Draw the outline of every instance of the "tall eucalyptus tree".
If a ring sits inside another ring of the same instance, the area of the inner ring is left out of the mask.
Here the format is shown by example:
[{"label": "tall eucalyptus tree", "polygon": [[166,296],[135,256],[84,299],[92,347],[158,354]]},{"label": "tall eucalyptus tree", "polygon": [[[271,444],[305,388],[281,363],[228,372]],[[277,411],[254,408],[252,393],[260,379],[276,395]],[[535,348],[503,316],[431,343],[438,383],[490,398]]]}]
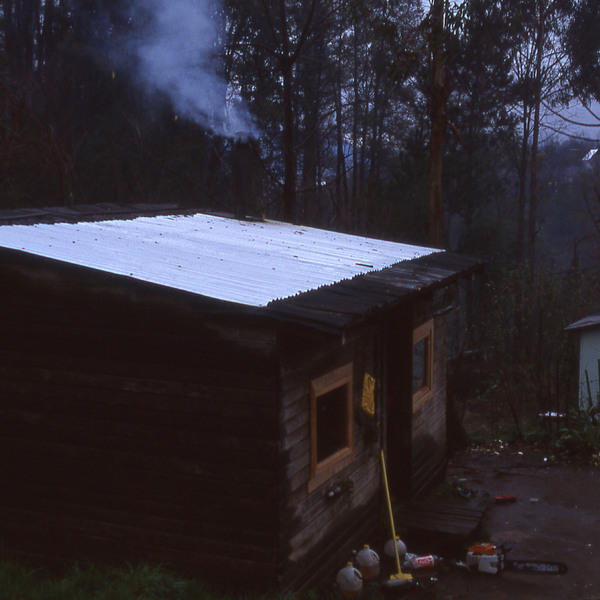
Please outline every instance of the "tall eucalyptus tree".
[{"label": "tall eucalyptus tree", "polygon": [[566,44],[571,64],[571,80],[575,95],[586,103],[592,100],[600,101],[600,4],[595,0],[577,0],[575,4],[574,14],[567,31]]},{"label": "tall eucalyptus tree", "polygon": [[507,233],[505,228],[507,219],[512,211],[510,206],[513,193],[509,155],[510,145],[515,133],[516,120],[510,111],[514,98],[512,92],[513,78],[511,72],[516,51],[513,24],[499,2],[484,0],[468,0],[459,10],[449,14],[447,63],[452,89],[447,105],[447,116],[452,134],[448,136],[446,165],[444,178],[447,216],[446,223],[452,223],[451,246],[470,252],[489,252],[493,246],[497,251]]},{"label": "tall eucalyptus tree", "polygon": [[518,259],[528,261],[532,274],[535,267],[535,250],[538,224],[537,220],[538,202],[538,158],[540,139],[544,118],[543,105],[559,106],[566,103],[570,97],[564,40],[573,8],[571,0],[529,0],[517,3],[514,7],[520,37],[514,66],[515,88],[517,96],[515,110],[521,122],[521,159],[519,173],[519,220],[517,242]]},{"label": "tall eucalyptus tree", "polygon": [[255,108],[260,124],[271,139],[268,143],[272,143],[274,138],[280,139],[281,167],[272,169],[272,175],[281,184],[281,209],[284,220],[293,221],[298,218],[297,192],[298,184],[298,116],[299,72],[305,70],[305,62],[310,63],[312,68],[320,32],[326,26],[331,13],[323,0],[315,0],[299,3],[288,0],[252,0],[243,4],[232,2],[228,3],[228,18],[232,21],[230,43],[236,58],[232,67],[232,77],[241,83],[242,93],[252,96],[251,106]]}]

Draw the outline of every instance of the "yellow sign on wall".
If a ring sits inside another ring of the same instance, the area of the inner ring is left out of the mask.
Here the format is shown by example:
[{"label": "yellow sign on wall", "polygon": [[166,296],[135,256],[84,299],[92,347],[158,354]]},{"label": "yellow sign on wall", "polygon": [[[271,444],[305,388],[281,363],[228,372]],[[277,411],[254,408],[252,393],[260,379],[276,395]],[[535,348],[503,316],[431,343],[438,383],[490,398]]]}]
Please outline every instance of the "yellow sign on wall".
[{"label": "yellow sign on wall", "polygon": [[370,416],[375,416],[375,403],[374,399],[375,385],[375,378],[365,372],[363,383],[362,403],[361,405],[363,410]]}]

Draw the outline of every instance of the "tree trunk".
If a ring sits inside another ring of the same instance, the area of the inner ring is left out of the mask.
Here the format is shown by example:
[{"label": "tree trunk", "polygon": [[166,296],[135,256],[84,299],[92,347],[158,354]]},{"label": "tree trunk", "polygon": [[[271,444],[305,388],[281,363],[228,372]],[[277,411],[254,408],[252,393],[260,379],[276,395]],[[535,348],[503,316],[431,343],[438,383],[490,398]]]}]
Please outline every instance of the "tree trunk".
[{"label": "tree trunk", "polygon": [[444,81],[443,70],[443,24],[444,0],[435,0],[432,11],[431,47],[432,57],[432,79],[430,95],[430,112],[431,124],[429,170],[429,239],[432,246],[439,248],[443,247],[442,180],[443,164],[443,153],[446,125],[445,105],[447,94],[447,86]]},{"label": "tree trunk", "polygon": [[360,107],[359,98],[359,92],[358,41],[359,28],[356,22],[353,26],[353,89],[354,97],[353,101],[352,128],[352,187],[351,196],[352,218],[352,225],[357,228],[360,224],[359,221],[361,217],[361,213],[358,209],[358,198],[359,194],[358,187],[359,183],[358,162],[358,123]]},{"label": "tree trunk", "polygon": [[49,56],[51,56],[54,50],[54,0],[46,0],[44,5],[43,22],[41,37],[40,62],[45,64]]},{"label": "tree trunk", "polygon": [[518,209],[517,242],[517,259],[520,265],[525,259],[525,224],[526,220],[525,218],[527,199],[526,181],[527,177],[528,151],[528,145],[530,125],[530,109],[524,102],[523,107],[523,136],[521,144],[521,153],[519,169],[519,186]]},{"label": "tree trunk", "polygon": [[544,42],[544,16],[542,12],[539,17],[536,45],[535,86],[535,98],[533,124],[530,175],[530,195],[528,223],[528,258],[530,273],[532,279],[535,272],[535,246],[537,231],[537,205],[538,201],[537,190],[537,175],[538,151],[540,124],[540,112],[542,80],[542,57]]},{"label": "tree trunk", "polygon": [[310,68],[303,68],[298,74],[299,86],[305,90],[304,102],[301,104],[303,113],[300,120],[303,124],[301,188],[297,199],[300,206],[301,222],[314,225],[318,216],[319,179],[318,174],[319,147],[322,142],[322,134],[320,130],[322,103],[322,68],[327,59],[324,40],[321,34],[317,34],[313,42],[305,50],[304,55],[311,64]]},{"label": "tree trunk", "polygon": [[336,177],[335,192],[336,211],[340,216],[344,228],[348,229],[348,221],[347,202],[344,183],[346,176],[345,171],[346,171],[344,147],[343,142],[343,122],[341,88],[341,81],[336,84],[335,99],[336,131]]},{"label": "tree trunk", "polygon": [[283,134],[283,153],[284,173],[283,198],[284,220],[292,223],[295,217],[296,199],[296,167],[294,147],[293,95],[292,88],[292,65],[287,57],[282,62],[283,96],[284,113]]}]

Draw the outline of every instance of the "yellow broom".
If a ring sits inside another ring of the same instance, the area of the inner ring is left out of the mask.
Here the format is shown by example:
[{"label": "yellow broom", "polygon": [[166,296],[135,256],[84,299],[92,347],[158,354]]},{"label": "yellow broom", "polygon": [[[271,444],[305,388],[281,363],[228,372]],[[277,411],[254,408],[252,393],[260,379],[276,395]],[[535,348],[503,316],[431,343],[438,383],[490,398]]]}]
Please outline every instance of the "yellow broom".
[{"label": "yellow broom", "polygon": [[392,506],[389,490],[385,462],[385,458],[383,448],[381,451],[381,458],[383,477],[391,528],[394,545],[397,573],[391,575],[390,578],[382,583],[382,588],[387,591],[392,591],[398,588],[404,588],[413,584],[413,575],[406,573],[402,573],[397,545]]}]

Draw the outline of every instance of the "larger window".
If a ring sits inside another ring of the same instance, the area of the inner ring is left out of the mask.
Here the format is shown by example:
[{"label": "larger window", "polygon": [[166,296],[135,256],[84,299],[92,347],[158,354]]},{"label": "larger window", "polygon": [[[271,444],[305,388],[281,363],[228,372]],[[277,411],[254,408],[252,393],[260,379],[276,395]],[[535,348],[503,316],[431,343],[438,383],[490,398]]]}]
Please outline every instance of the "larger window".
[{"label": "larger window", "polygon": [[331,477],[351,461],[353,445],[352,392],[352,364],[347,364],[324,375],[311,382],[311,477],[309,485],[309,490],[313,489]]},{"label": "larger window", "polygon": [[433,397],[433,319],[415,329],[413,333],[413,355],[412,386],[413,412],[419,410],[427,401]]}]

